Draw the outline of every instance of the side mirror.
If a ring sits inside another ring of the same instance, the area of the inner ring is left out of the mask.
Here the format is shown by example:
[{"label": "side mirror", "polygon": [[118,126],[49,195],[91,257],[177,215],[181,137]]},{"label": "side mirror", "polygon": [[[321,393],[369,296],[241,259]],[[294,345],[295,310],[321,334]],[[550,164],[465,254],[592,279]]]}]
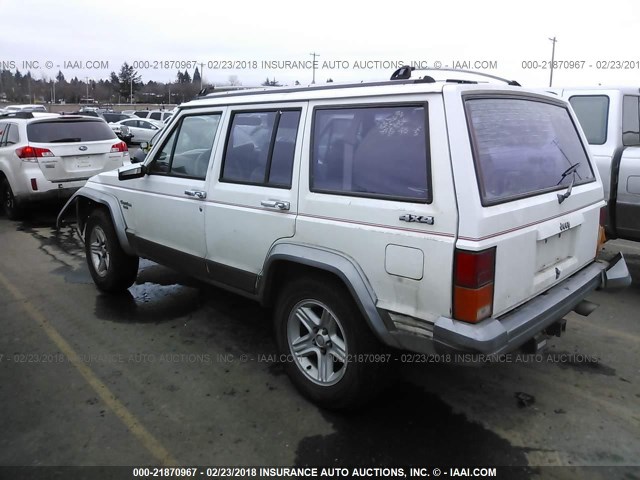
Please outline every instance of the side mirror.
[{"label": "side mirror", "polygon": [[118,170],[118,177],[119,181],[128,180],[142,177],[146,175],[146,169],[145,165],[140,165],[136,164],[133,168],[128,167],[124,169]]},{"label": "side mirror", "polygon": [[149,147],[149,143],[147,142],[143,142],[140,144],[140,148],[144,150],[148,149]]}]

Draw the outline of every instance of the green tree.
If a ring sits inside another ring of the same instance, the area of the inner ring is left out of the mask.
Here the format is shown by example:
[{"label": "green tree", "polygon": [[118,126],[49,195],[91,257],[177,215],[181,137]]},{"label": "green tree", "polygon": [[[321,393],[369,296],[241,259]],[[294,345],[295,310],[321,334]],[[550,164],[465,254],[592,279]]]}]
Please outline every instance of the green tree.
[{"label": "green tree", "polygon": [[122,65],[118,77],[120,94],[124,97],[129,98],[131,94],[135,94],[141,85],[141,77],[134,68],[126,62]]},{"label": "green tree", "polygon": [[273,80],[271,80],[267,77],[266,81],[261,84],[261,85],[266,86],[280,86],[280,84],[275,78],[275,76]]}]

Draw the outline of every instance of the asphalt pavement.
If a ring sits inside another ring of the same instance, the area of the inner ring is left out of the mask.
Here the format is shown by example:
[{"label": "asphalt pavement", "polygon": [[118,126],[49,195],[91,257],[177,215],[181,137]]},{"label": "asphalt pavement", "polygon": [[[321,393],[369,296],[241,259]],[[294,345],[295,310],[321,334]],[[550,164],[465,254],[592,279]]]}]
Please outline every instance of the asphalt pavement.
[{"label": "asphalt pavement", "polygon": [[[347,413],[325,412],[299,396],[277,362],[269,312],[241,297],[204,284],[144,260],[136,283],[125,296],[102,295],[93,285],[85,263],[83,246],[71,227],[54,228],[57,205],[17,223],[0,218],[0,465],[233,465],[328,466],[471,465],[527,467],[512,473],[518,478],[638,478],[640,430],[640,243],[609,241],[602,257],[624,251],[635,283],[619,294],[594,292],[589,299],[601,306],[587,318],[570,313],[565,336],[550,340],[548,348],[536,356],[517,355],[481,366],[456,365],[436,359],[407,358],[394,367],[393,379],[381,396],[359,411]],[[570,469],[539,468],[546,466],[564,466]]]}]

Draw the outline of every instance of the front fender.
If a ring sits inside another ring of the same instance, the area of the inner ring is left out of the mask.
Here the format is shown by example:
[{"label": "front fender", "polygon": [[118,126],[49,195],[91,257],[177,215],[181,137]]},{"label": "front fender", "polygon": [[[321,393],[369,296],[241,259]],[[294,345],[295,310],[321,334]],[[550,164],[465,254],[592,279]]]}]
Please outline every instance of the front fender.
[{"label": "front fender", "polygon": [[80,231],[84,230],[83,229],[85,207],[91,202],[106,206],[108,209],[121,246],[126,253],[130,255],[135,255],[135,251],[131,246],[126,235],[126,223],[118,202],[116,197],[108,193],[97,190],[87,186],[84,186],[74,193],[72,197],[68,200],[59,213],[56,222],[56,228],[60,228],[63,216],[72,205],[76,206],[77,223]]}]

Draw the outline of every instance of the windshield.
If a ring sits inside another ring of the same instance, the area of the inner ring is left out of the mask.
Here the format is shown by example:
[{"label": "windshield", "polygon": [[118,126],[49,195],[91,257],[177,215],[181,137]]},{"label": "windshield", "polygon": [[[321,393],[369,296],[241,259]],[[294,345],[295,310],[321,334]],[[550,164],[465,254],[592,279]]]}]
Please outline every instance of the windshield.
[{"label": "windshield", "polygon": [[595,177],[575,126],[566,108],[553,104],[539,101],[511,98],[473,98],[466,101],[466,108],[483,205],[490,205],[567,187],[573,181],[575,185],[592,181]]}]

